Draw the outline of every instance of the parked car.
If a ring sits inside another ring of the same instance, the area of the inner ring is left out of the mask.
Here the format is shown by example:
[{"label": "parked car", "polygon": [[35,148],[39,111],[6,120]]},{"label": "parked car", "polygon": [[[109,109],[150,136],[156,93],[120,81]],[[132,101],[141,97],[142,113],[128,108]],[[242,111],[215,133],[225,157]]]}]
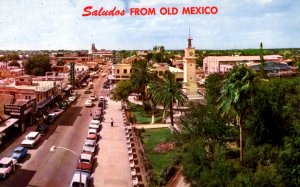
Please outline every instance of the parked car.
[{"label": "parked car", "polygon": [[97,130],[95,129],[89,129],[88,132],[88,134],[93,134],[97,135]]},{"label": "parked car", "polygon": [[86,81],[85,83],[84,81],[81,85],[82,87],[86,87],[87,85]]},{"label": "parked car", "polygon": [[36,129],[36,131],[40,133],[42,135],[43,135],[47,132],[48,128],[48,125],[46,124],[39,124]]},{"label": "parked car", "polygon": [[10,173],[15,172],[15,165],[17,161],[14,158],[10,157],[3,157],[0,161],[0,178],[3,179],[7,177]]},{"label": "parked car", "polygon": [[100,122],[103,120],[103,116],[97,113],[93,115],[93,120],[96,120]]},{"label": "parked car", "polygon": [[67,101],[68,100],[64,100],[61,104],[60,107],[61,109],[66,110],[69,104]]},{"label": "parked car", "polygon": [[[90,177],[90,173],[86,172],[75,171],[74,173],[70,184],[69,187],[88,187],[89,185]],[[81,184],[80,181],[80,174],[81,176]]]},{"label": "parked car", "polygon": [[21,144],[23,147],[29,147],[33,148],[37,142],[41,139],[41,134],[38,132],[35,131],[31,132],[27,135],[25,136],[25,140],[22,141]]},{"label": "parked car", "polygon": [[81,153],[80,156],[79,160],[80,159],[77,164],[77,169],[84,171],[91,172],[92,172],[93,164],[93,155],[90,153]]},{"label": "parked car", "polygon": [[20,146],[19,146],[15,148],[11,154],[10,157],[14,158],[17,162],[18,162],[26,157],[27,155],[28,150],[24,147]]},{"label": "parked car", "polygon": [[86,139],[91,140],[98,141],[98,137],[97,134],[88,134]]},{"label": "parked car", "polygon": [[92,107],[93,105],[93,104],[92,100],[88,100],[85,102],[85,106],[88,107]]},{"label": "parked car", "polygon": [[92,95],[88,97],[90,98],[89,99],[93,101],[97,100],[96,99],[96,96]]},{"label": "parked car", "polygon": [[83,146],[82,152],[84,153],[88,152],[86,153],[90,153],[94,155],[96,151],[96,141],[92,140],[90,140],[86,139]]},{"label": "parked car", "polygon": [[90,89],[85,89],[84,92],[84,94],[88,94],[91,93]]},{"label": "parked car", "polygon": [[47,118],[46,123],[49,124],[55,123],[54,122],[57,118],[58,116],[54,113],[50,113]]},{"label": "parked car", "polygon": [[71,103],[75,101],[77,97],[75,94],[74,96],[70,96],[68,99]]},{"label": "parked car", "polygon": [[89,125],[89,129],[94,129],[98,131],[100,130],[100,125],[99,124],[91,123]]},{"label": "parked car", "polygon": [[59,109],[55,109],[54,108],[53,113],[55,113],[58,117],[62,115],[64,111],[65,110],[61,109],[57,108]]}]

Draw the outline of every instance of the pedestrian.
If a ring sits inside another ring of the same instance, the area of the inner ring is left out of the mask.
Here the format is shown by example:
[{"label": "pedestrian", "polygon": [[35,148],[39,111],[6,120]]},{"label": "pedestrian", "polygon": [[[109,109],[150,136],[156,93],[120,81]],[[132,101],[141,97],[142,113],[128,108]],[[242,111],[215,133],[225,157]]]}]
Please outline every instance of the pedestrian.
[{"label": "pedestrian", "polygon": [[92,111],[90,111],[90,116],[92,116]]},{"label": "pedestrian", "polygon": [[113,118],[111,118],[111,127],[113,127],[113,122],[114,124]]}]

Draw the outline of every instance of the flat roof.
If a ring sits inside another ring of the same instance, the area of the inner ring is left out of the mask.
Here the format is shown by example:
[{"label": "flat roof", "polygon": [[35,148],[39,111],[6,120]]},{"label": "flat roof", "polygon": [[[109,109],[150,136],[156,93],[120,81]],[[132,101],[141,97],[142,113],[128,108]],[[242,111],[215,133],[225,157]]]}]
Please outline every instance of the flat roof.
[{"label": "flat roof", "polygon": [[15,118],[11,118],[5,121],[0,124],[0,132],[3,132],[4,131],[11,126],[16,123],[19,119]]}]

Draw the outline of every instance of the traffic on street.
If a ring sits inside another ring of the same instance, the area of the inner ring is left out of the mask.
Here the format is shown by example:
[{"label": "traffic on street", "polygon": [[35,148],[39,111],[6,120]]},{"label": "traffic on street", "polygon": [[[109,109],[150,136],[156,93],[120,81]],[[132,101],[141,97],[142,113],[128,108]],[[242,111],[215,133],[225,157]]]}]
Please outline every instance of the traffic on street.
[{"label": "traffic on street", "polygon": [[[0,167],[1,171],[5,169],[4,174],[0,173],[0,186],[10,187],[35,186],[51,187],[75,185],[80,182],[84,183],[84,179],[88,179],[95,168],[98,164],[95,156],[99,150],[98,143],[101,139],[101,123],[105,108],[105,97],[109,94],[110,90],[104,87],[104,82],[107,82],[107,76],[98,76],[100,77],[87,82],[86,86],[73,90],[72,95],[68,96],[69,105],[64,109],[57,109],[52,111],[48,116],[47,120],[47,125],[34,125],[26,129],[26,132],[13,141],[9,146],[0,153]],[[93,186],[93,180],[90,180],[90,186]],[[80,175],[82,176],[80,181]]]}]

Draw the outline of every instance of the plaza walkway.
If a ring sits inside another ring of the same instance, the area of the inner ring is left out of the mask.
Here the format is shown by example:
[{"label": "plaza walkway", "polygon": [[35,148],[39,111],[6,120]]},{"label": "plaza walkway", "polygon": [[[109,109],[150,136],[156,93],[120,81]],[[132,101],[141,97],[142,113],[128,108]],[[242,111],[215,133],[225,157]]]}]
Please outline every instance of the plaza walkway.
[{"label": "plaza walkway", "polygon": [[[95,187],[132,187],[131,175],[128,156],[128,151],[126,142],[125,131],[123,124],[123,120],[121,108],[121,103],[113,101],[107,98],[107,102],[108,104],[104,114],[105,119],[103,123],[103,127],[100,133],[99,149],[97,156],[97,161],[96,168],[93,174],[93,183]],[[111,127],[110,121],[112,117],[114,121],[114,127]]]}]

